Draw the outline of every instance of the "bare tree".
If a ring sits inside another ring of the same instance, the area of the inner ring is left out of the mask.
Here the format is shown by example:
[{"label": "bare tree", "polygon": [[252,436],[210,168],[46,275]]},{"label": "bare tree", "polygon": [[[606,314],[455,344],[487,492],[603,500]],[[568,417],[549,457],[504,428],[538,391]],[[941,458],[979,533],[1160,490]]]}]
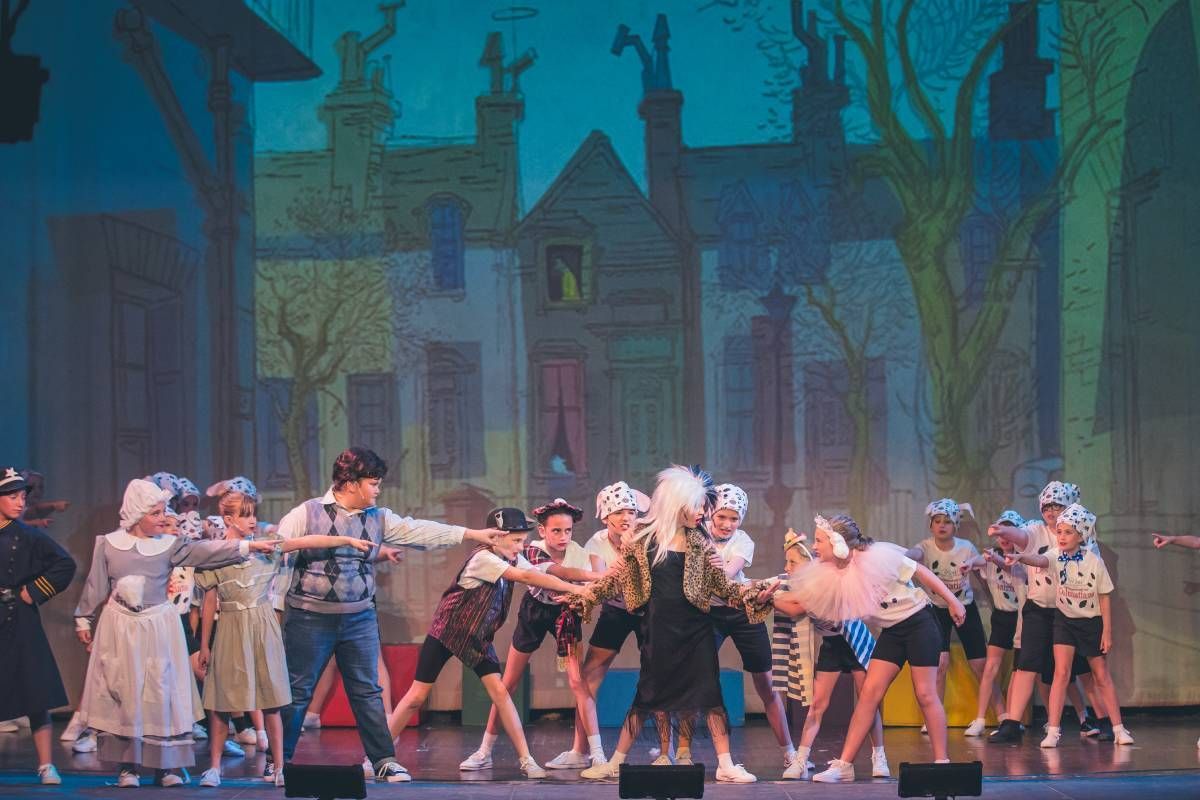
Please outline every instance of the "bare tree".
[{"label": "bare tree", "polygon": [[273,396],[273,411],[281,425],[296,502],[312,495],[315,488],[304,457],[305,445],[316,432],[309,431],[307,409],[314,398],[322,395],[332,402],[326,419],[344,414],[341,398],[331,389],[346,373],[381,370],[391,363],[392,354],[409,353],[423,334],[418,309],[428,287],[428,270],[399,264],[397,257],[381,252],[373,231],[381,230],[368,212],[356,211],[344,197],[327,191],[302,191],[286,210],[286,230],[296,232],[303,242],[301,258],[268,258],[258,261],[256,306],[259,373],[291,379],[291,390],[285,402]]}]

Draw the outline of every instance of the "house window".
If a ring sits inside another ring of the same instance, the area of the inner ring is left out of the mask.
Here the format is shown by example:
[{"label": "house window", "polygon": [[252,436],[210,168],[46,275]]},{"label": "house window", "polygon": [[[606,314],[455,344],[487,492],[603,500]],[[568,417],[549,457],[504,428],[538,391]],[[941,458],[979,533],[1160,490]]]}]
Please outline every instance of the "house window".
[{"label": "house window", "polygon": [[581,360],[564,360],[541,361],[538,368],[539,381],[538,408],[538,457],[537,472],[558,475],[578,475],[587,473],[586,432],[585,428],[583,366]]},{"label": "house window", "polygon": [[755,388],[752,337],[745,335],[731,335],[724,338],[724,355],[722,375],[722,392],[724,400],[724,424],[722,429],[724,460],[733,472],[745,472],[755,468],[757,451],[754,436],[755,414]]},{"label": "house window", "polygon": [[463,206],[456,198],[440,197],[430,201],[427,207],[431,254],[431,263],[434,288],[439,291],[460,291],[464,289],[464,269],[465,255]]},{"label": "house window", "polygon": [[[257,474],[266,489],[286,490],[295,487],[295,477],[291,473],[283,419],[290,405],[293,382],[291,378],[263,378],[258,381],[257,402]],[[311,394],[305,402],[303,431],[297,444],[306,467],[310,483],[320,475],[319,462],[318,410],[316,396]],[[313,491],[314,487],[299,487],[306,493]]]},{"label": "house window", "polygon": [[550,303],[561,304],[579,304],[584,302],[588,296],[587,273],[585,266],[585,250],[582,244],[548,244],[544,250],[544,263],[547,298]]},{"label": "house window", "polygon": [[740,181],[724,188],[718,200],[717,222],[721,230],[721,237],[718,253],[718,273],[722,288],[737,289],[757,286],[763,276],[759,274],[766,263],[762,257],[765,253],[765,248],[759,240],[761,215],[745,182]]},{"label": "house window", "polygon": [[394,411],[395,384],[393,375],[389,373],[350,374],[347,378],[347,404],[350,439],[351,444],[369,448],[386,459],[390,458],[398,449],[395,442],[397,428]]},{"label": "house window", "polygon": [[483,414],[480,343],[443,343],[429,347],[427,354],[428,367],[427,408],[429,421],[428,442],[431,477],[435,479],[464,479],[484,475],[486,471],[483,444]]},{"label": "house window", "polygon": [[964,269],[966,301],[971,304],[978,304],[983,299],[990,270],[998,252],[998,233],[990,220],[980,215],[973,215],[964,222],[960,237],[960,255]]}]

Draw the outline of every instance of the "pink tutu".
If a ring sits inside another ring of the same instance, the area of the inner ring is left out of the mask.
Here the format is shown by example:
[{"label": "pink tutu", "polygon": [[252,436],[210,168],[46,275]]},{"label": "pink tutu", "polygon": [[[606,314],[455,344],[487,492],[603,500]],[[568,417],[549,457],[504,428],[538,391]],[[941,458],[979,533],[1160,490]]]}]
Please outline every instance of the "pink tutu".
[{"label": "pink tutu", "polygon": [[802,567],[792,581],[793,590],[808,614],[818,619],[831,622],[840,622],[871,617],[880,610],[880,602],[898,578],[906,550],[892,543],[877,542],[862,550],[852,550],[849,562],[841,567],[835,563],[815,560]]}]

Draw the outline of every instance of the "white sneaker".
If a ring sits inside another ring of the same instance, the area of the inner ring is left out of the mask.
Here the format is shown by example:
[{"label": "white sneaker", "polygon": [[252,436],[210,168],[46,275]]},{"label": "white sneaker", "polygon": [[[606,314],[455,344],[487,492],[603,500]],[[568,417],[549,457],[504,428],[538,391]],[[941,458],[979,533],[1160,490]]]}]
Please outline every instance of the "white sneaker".
[{"label": "white sneaker", "polygon": [[140,787],[140,781],[138,773],[127,770],[121,770],[118,776],[117,787],[122,788],[136,788]]},{"label": "white sneaker", "polygon": [[744,784],[757,782],[757,777],[745,770],[742,764],[735,764],[731,767],[727,768],[718,766],[715,775],[717,781]]},{"label": "white sneaker", "polygon": [[1050,726],[1046,725],[1046,734],[1040,743],[1040,747],[1049,749],[1057,747],[1061,736],[1061,727]]},{"label": "white sneaker", "polygon": [[813,776],[811,781],[823,783],[853,782],[855,778],[854,767],[852,763],[838,759],[831,760],[827,769]]},{"label": "white sneaker", "polygon": [[459,764],[459,771],[474,771],[490,769],[493,767],[493,759],[491,755],[478,750],[471,754]]},{"label": "white sneaker", "polygon": [[923,724],[920,730],[920,733],[924,735],[928,735],[928,729],[927,725]]},{"label": "white sneaker", "polygon": [[84,753],[95,752],[97,749],[97,741],[96,734],[88,728],[71,746],[74,753]]},{"label": "white sneaker", "polygon": [[889,764],[885,753],[873,753],[871,758],[872,762],[872,777],[877,778],[890,778],[891,776]]},{"label": "white sneaker", "polygon": [[206,741],[209,737],[208,730],[197,722],[193,724],[192,731],[193,739],[196,741]]},{"label": "white sneaker", "polygon": [[62,782],[61,777],[53,764],[47,764],[38,768],[37,772],[42,785],[61,785]]},{"label": "white sneaker", "polygon": [[256,732],[252,729],[248,728],[237,733],[233,738],[238,744],[251,747],[257,746],[257,737]]},{"label": "white sneaker", "polygon": [[87,726],[82,722],[79,712],[75,712],[60,736],[60,741],[65,741],[69,742],[74,741],[80,737],[86,729]]},{"label": "white sneaker", "polygon": [[653,761],[651,763],[652,766],[668,766],[673,764],[669,756],[665,755],[661,755]]},{"label": "white sneaker", "polygon": [[526,778],[533,779],[539,779],[547,777],[546,771],[540,766],[532,756],[527,756],[519,761],[520,770],[525,774]]},{"label": "white sneaker", "polygon": [[0,721],[0,733],[13,733],[17,732],[21,729],[15,720],[7,720],[5,721]]},{"label": "white sneaker", "polygon": [[1134,745],[1134,739],[1131,733],[1123,726],[1118,727],[1114,726],[1114,743],[1118,745]]},{"label": "white sneaker", "polygon": [[31,724],[28,716],[23,716],[17,718],[14,720],[17,724],[19,728],[26,729],[31,729]]},{"label": "white sneaker", "polygon": [[375,774],[373,765],[369,757],[364,757],[362,764],[362,768],[364,773],[364,777],[369,779],[374,778]]},{"label": "white sneaker", "polygon": [[977,718],[971,722],[964,731],[964,736],[969,737],[977,737],[983,735],[986,729],[986,722],[985,718]]},{"label": "white sneaker", "polygon": [[256,732],[256,748],[261,751],[266,752],[269,747],[269,742],[265,730]]},{"label": "white sneaker", "polygon": [[690,766],[694,764],[690,750],[690,748],[682,748],[676,752],[674,763],[677,765],[681,765]]},{"label": "white sneaker", "polygon": [[204,771],[198,783],[199,787],[218,787],[221,783],[220,771],[216,768],[210,768]]},{"label": "white sneaker", "polygon": [[163,772],[158,782],[161,787],[168,788],[176,787],[190,783],[190,776],[184,768],[181,775],[171,772]]},{"label": "white sneaker", "polygon": [[591,780],[609,780],[619,778],[619,765],[615,764],[610,760],[599,764],[594,764],[590,767],[585,769],[580,772],[580,777]]},{"label": "white sneaker", "polygon": [[227,739],[224,744],[223,749],[223,755],[226,757],[231,757],[236,758],[246,756],[244,751],[233,739]]},{"label": "white sneaker", "polygon": [[553,759],[547,762],[544,766],[549,769],[585,769],[591,764],[591,760],[586,755],[569,750],[561,753]]},{"label": "white sneaker", "polygon": [[321,724],[320,715],[312,712],[306,712],[302,726],[302,730],[317,729],[321,728]]},{"label": "white sneaker", "polygon": [[409,782],[412,780],[411,776],[405,768],[395,761],[384,764],[375,774],[375,780],[389,783],[404,782]]},{"label": "white sneaker", "polygon": [[795,758],[783,772],[782,778],[786,780],[809,780],[809,768],[806,759],[800,758]]},{"label": "white sneaker", "polygon": [[276,770],[273,781],[275,787],[280,788],[285,787],[285,782],[284,771],[281,769],[277,771]]}]

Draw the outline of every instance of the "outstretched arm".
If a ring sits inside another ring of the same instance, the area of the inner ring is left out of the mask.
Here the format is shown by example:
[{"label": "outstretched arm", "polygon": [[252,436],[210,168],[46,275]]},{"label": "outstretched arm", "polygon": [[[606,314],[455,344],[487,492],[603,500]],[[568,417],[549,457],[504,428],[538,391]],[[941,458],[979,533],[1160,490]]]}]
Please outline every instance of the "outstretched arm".
[{"label": "outstretched arm", "polygon": [[544,574],[538,570],[525,569],[517,567],[508,567],[501,576],[506,579],[566,594],[583,594],[587,587],[576,584],[569,583],[551,575]]},{"label": "outstretched arm", "polygon": [[1156,533],[1151,535],[1153,536],[1153,543],[1156,548],[1160,549],[1168,545],[1175,545],[1192,549],[1200,549],[1200,536],[1190,535],[1169,535]]},{"label": "outstretched arm", "polygon": [[594,581],[603,577],[606,573],[603,571],[597,571],[568,567],[558,564],[554,564],[545,569],[548,574],[567,581],[582,582]]},{"label": "outstretched arm", "polygon": [[1012,543],[1019,552],[1027,547],[1029,539],[1029,532],[1024,528],[1007,525],[990,525],[987,531],[988,535],[997,538],[1004,539]]},{"label": "outstretched arm", "polygon": [[369,540],[346,536],[334,535],[307,535],[281,540],[274,540],[280,543],[282,552],[289,552],[302,549],[333,549],[346,546],[355,548],[363,552],[369,551],[373,545]]},{"label": "outstretched arm", "polygon": [[1006,566],[1011,566],[1018,563],[1045,569],[1049,566],[1049,560],[1046,556],[1038,554],[1027,554],[1013,553],[1005,555],[1005,560]]}]

